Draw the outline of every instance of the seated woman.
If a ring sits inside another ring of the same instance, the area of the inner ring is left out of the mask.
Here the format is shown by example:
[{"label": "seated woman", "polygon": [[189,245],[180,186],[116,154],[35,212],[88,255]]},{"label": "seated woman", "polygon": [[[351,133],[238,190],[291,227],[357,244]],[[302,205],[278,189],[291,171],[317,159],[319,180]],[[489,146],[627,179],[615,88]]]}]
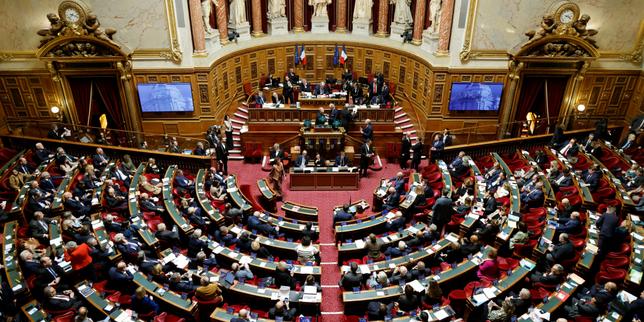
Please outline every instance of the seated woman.
[{"label": "seated woman", "polygon": [[497,257],[497,251],[494,249],[490,249],[487,254],[487,258],[482,261],[477,272],[477,276],[481,279],[485,279],[486,280],[491,281],[495,280],[499,278],[499,271]]},{"label": "seated woman", "polygon": [[367,286],[372,289],[377,288],[383,288],[389,286],[389,279],[387,275],[384,271],[380,271],[379,273],[373,272],[372,276],[367,280]]},{"label": "seated woman", "polygon": [[147,295],[145,290],[143,287],[139,287],[135,290],[135,294],[131,298],[131,309],[139,315],[147,316],[154,315],[159,313],[159,306],[151,297]]},{"label": "seated woman", "polygon": [[408,312],[415,311],[418,307],[419,301],[418,297],[414,292],[412,285],[405,285],[404,289],[404,293],[398,298],[397,302],[395,302],[394,307],[397,307],[401,311]]},{"label": "seated woman", "polygon": [[207,194],[206,195],[211,202],[211,205],[216,208],[223,212],[225,207],[225,202],[227,195],[225,187],[218,182],[220,181],[213,181]]},{"label": "seated woman", "polygon": [[473,203],[473,198],[471,197],[467,197],[464,201],[463,203],[458,205],[455,210],[457,214],[463,216],[469,213],[472,207]]},{"label": "seated woman", "polygon": [[461,200],[462,203],[465,198],[465,197],[470,189],[474,190],[474,182],[472,178],[473,177],[467,177],[465,179],[460,187],[456,189],[455,193],[451,197],[455,200]]},{"label": "seated woman", "polygon": [[139,189],[143,190],[148,193],[155,196],[160,194],[162,190],[162,183],[160,182],[156,184],[153,184],[149,182],[146,176],[140,176],[139,180]]},{"label": "seated woman", "polygon": [[424,307],[431,307],[435,305],[440,305],[442,302],[442,291],[437,281],[432,277],[428,278],[429,282],[424,294],[421,299],[422,300],[421,305]]},{"label": "seated woman", "polygon": [[493,301],[488,301],[488,312],[487,319],[491,322],[504,322],[508,321],[513,314],[514,310],[514,306],[509,299],[503,301],[502,305],[500,306]]},{"label": "seated woman", "polygon": [[508,197],[510,193],[510,186],[509,182],[505,182],[503,185],[498,188],[494,194],[494,197],[497,199]]}]

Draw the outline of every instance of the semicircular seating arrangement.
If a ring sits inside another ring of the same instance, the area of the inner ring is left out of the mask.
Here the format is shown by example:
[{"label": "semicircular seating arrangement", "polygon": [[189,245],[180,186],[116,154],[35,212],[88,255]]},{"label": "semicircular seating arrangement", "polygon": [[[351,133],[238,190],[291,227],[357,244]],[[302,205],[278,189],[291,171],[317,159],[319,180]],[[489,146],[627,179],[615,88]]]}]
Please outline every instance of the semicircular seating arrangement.
[{"label": "semicircular seating arrangement", "polygon": [[[542,145],[523,149],[493,151],[431,162],[419,169],[368,180],[376,188],[351,202],[333,206],[312,195],[308,203],[271,200],[271,187],[256,180],[257,174],[242,171],[227,176],[209,169],[188,169],[175,164],[127,163],[115,154],[103,165],[86,155],[63,155],[72,168],[66,168],[54,157],[36,165],[31,150],[0,150],[2,182],[0,194],[7,203],[3,211],[10,216],[3,224],[3,263],[7,286],[20,301],[23,314],[33,320],[68,321],[84,306],[92,317],[126,321],[135,311],[143,321],[226,321],[248,310],[253,317],[268,320],[276,316],[295,314],[299,319],[324,320],[326,314],[345,321],[380,320],[411,321],[422,314],[436,320],[486,321],[511,304],[510,318],[528,322],[544,314],[576,321],[591,320],[601,316],[613,322],[628,312],[618,306],[621,297],[641,291],[642,225],[634,199],[639,196],[629,181],[631,158],[605,146],[600,160],[582,150],[575,159],[564,157],[550,146]],[[23,185],[10,189],[7,181],[23,159],[28,161]],[[63,302],[55,301],[68,295],[67,289],[78,295]],[[280,307],[288,299],[288,309]]]}]

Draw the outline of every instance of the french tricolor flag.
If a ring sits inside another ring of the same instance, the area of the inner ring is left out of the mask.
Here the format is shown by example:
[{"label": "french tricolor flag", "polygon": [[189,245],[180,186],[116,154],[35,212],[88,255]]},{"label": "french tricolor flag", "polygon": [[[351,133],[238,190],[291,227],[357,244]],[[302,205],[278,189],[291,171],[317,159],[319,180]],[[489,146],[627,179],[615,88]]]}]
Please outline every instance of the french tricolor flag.
[{"label": "french tricolor flag", "polygon": [[302,65],[306,65],[307,64],[307,60],[306,56],[305,47],[303,44],[302,47],[300,55],[300,62]]},{"label": "french tricolor flag", "polygon": [[347,56],[345,45],[343,45],[341,53],[339,58],[340,64],[344,65],[347,59],[348,59],[348,54]]}]

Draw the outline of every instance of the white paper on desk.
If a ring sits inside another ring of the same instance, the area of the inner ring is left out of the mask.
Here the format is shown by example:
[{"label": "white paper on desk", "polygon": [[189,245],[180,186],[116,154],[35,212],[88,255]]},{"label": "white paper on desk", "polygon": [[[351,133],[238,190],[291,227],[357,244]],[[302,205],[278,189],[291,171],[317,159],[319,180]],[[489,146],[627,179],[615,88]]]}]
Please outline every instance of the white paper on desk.
[{"label": "white paper on desk", "polygon": [[176,259],[176,257],[174,253],[170,253],[169,255],[165,256],[162,260],[164,264],[171,262]]},{"label": "white paper on desk", "polygon": [[365,242],[363,240],[359,239],[355,241],[355,246],[360,249],[364,248],[365,246]]},{"label": "white paper on desk", "polygon": [[572,281],[579,285],[583,284],[586,281],[578,275],[574,273],[569,276],[569,277]]},{"label": "white paper on desk", "polygon": [[444,238],[453,243],[457,243],[458,241],[458,237],[452,234],[449,234]]},{"label": "white paper on desk", "polygon": [[433,314],[437,320],[443,320],[449,317],[449,314],[444,309],[440,309],[440,310],[433,312]]},{"label": "white paper on desk", "polygon": [[317,287],[315,286],[304,286],[304,294],[317,294]]},{"label": "white paper on desk", "polygon": [[299,266],[301,274],[312,274],[314,270],[313,266],[308,266],[304,265],[306,266]]},{"label": "white paper on desk", "polygon": [[51,244],[55,246],[61,245],[62,243],[62,238],[60,237],[58,237],[50,241]]},{"label": "white paper on desk", "polygon": [[598,252],[598,247],[592,244],[588,243],[586,246],[586,250],[593,254],[597,254]]},{"label": "white paper on desk", "polygon": [[391,263],[388,265],[390,269],[395,269],[396,267],[397,266],[393,263]]},{"label": "white paper on desk", "polygon": [[238,235],[241,234],[241,229],[239,227],[235,226],[233,226],[230,230],[234,233]]},{"label": "white paper on desk", "polygon": [[217,254],[221,253],[224,249],[225,248],[221,246],[217,246],[213,251],[216,255]]},{"label": "white paper on desk", "polygon": [[350,267],[346,265],[345,265],[341,267],[341,272],[344,273],[345,273],[350,271]]},{"label": "white paper on desk", "polygon": [[412,226],[411,226],[406,230],[408,230],[410,234],[415,234],[419,231],[416,227]]},{"label": "white paper on desk", "polygon": [[370,274],[371,272],[371,271],[368,265],[362,264],[364,265],[359,265],[359,269],[361,274]]},{"label": "white paper on desk", "polygon": [[390,241],[389,237],[387,236],[383,236],[382,238],[381,236],[381,240],[385,243],[389,243]]},{"label": "white paper on desk", "polygon": [[406,284],[410,286],[414,289],[415,292],[419,292],[419,293],[424,291],[425,289],[423,285],[417,280],[415,280]]},{"label": "white paper on desk", "polygon": [[550,312],[544,312],[541,310],[539,310],[538,313],[538,317],[539,317],[546,320],[550,320]]},{"label": "white paper on desk", "polygon": [[264,294],[266,292],[266,288],[258,288],[257,291],[257,293],[262,294]]},{"label": "white paper on desk", "polygon": [[475,306],[479,306],[479,305],[483,304],[488,301],[488,300],[487,296],[483,293],[478,293],[480,294],[474,294],[472,298],[474,301]]},{"label": "white paper on desk", "polygon": [[483,289],[483,292],[489,300],[495,298],[498,291],[497,287],[491,286]]},{"label": "white paper on desk", "polygon": [[277,292],[272,292],[271,295],[271,300],[278,300],[279,298],[279,293]]},{"label": "white paper on desk", "polygon": [[261,267],[265,267],[266,266],[266,262],[265,261],[261,261],[263,262],[260,262],[259,266]]},{"label": "white paper on desk", "polygon": [[114,306],[110,304],[109,304],[104,307],[105,311],[109,312],[110,311],[114,308]]},{"label": "white paper on desk", "polygon": [[390,212],[391,213],[389,213],[384,217],[388,219],[393,219],[395,216],[395,214]]},{"label": "white paper on desk", "polygon": [[17,285],[12,288],[12,289],[14,292],[19,290],[23,288],[22,284],[17,284]]},{"label": "white paper on desk", "polygon": [[28,314],[31,315],[35,314],[38,310],[36,307],[34,307],[28,311]]},{"label": "white paper on desk", "polygon": [[385,295],[384,292],[385,291],[376,291],[376,295],[380,297],[381,297]]},{"label": "white paper on desk", "polygon": [[239,263],[243,265],[244,264],[250,263],[252,262],[252,258],[250,256],[244,255],[244,257],[243,255],[239,261]]},{"label": "white paper on desk", "polygon": [[190,261],[187,257],[182,254],[180,254],[173,262],[179,269],[183,269],[187,267]]}]

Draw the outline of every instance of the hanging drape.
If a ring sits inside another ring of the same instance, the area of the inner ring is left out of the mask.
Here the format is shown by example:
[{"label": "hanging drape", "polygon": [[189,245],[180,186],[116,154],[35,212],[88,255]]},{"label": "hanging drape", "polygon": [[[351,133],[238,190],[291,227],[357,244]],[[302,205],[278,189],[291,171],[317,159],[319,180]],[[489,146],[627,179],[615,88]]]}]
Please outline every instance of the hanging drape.
[{"label": "hanging drape", "polygon": [[124,127],[122,114],[121,101],[119,95],[119,90],[114,78],[111,77],[107,78],[97,78],[93,81],[95,88],[95,94],[101,101],[109,117],[115,124],[108,124],[108,127],[118,129],[123,129]]},{"label": "hanging drape", "polygon": [[552,77],[548,79],[548,110],[550,117],[550,128],[552,132],[556,123],[564,96],[568,80],[568,77]]},{"label": "hanging drape", "polygon": [[[544,79],[537,77],[526,77],[523,82],[520,99],[518,103],[514,121],[525,121],[527,113],[531,111],[537,113],[541,117],[545,117],[538,110],[534,109],[535,104],[543,95]],[[516,129],[513,133],[517,134],[521,126],[515,125],[512,128]]]},{"label": "hanging drape", "polygon": [[[91,82],[84,78],[73,78],[69,77],[68,80],[71,90],[79,122],[84,125],[89,115],[90,98]],[[95,100],[96,97],[92,98]]]}]

